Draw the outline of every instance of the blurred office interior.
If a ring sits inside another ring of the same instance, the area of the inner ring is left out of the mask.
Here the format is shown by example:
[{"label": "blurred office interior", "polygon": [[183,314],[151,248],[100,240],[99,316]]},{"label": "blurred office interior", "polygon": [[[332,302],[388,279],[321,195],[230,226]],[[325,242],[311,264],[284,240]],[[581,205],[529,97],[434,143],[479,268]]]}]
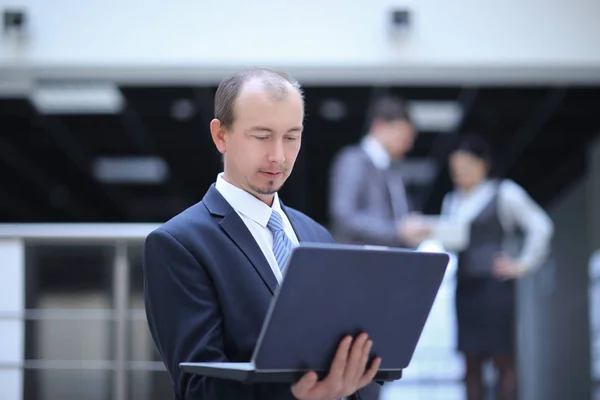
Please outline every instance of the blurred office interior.
[{"label": "blurred office interior", "polygon": [[[255,65],[285,69],[303,84],[307,104],[302,149],[293,174],[281,192],[282,200],[327,226],[328,169],[335,153],[343,146],[356,142],[366,133],[366,109],[377,95],[392,93],[408,98],[419,137],[402,167],[410,200],[426,215],[439,212],[443,195],[452,189],[446,165],[450,148],[465,132],[485,135],[494,147],[508,177],[523,186],[549,213],[555,225],[551,262],[518,284],[520,397],[527,400],[600,399],[600,256],[592,257],[600,248],[600,24],[600,2],[591,0],[421,1],[293,2],[224,0],[220,2],[148,1],[0,0],[3,15],[0,47],[0,398],[4,400],[148,400],[172,398],[169,379],[151,340],[144,315],[141,259],[143,240],[152,229],[200,199],[221,169],[221,160],[209,136],[208,125],[213,116],[213,97],[219,80],[231,71]],[[384,386],[381,399],[463,400],[462,360],[454,350],[453,283],[452,263],[411,363],[402,380]],[[423,248],[437,249],[435,242]]]}]

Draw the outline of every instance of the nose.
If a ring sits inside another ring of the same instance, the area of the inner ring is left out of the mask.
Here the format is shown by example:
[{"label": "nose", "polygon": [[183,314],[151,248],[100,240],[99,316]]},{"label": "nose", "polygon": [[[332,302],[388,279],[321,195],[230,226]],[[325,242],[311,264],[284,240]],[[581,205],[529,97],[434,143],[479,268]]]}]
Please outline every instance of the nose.
[{"label": "nose", "polygon": [[269,155],[269,161],[273,163],[277,163],[282,164],[285,160],[284,148],[283,141],[281,140],[274,140]]}]

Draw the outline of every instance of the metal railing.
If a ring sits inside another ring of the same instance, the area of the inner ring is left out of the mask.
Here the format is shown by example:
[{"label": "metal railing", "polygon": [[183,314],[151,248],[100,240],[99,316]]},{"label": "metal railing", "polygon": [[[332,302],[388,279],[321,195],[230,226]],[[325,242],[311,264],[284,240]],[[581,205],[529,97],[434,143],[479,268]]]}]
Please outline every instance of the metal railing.
[{"label": "metal railing", "polygon": [[[142,243],[145,238],[158,224],[145,223],[140,224],[0,224],[0,239],[18,239],[23,246],[37,243],[62,245],[69,244],[107,244],[115,248],[112,270],[112,297],[113,305],[110,310],[103,309],[99,310],[78,309],[74,310],[58,309],[41,310],[33,309],[24,309],[18,312],[0,312],[0,320],[18,319],[23,321],[34,320],[81,320],[100,319],[113,321],[111,334],[114,341],[111,360],[23,360],[21,365],[0,364],[0,369],[42,369],[46,370],[57,369],[61,370],[100,369],[113,371],[114,375],[111,399],[126,400],[128,396],[128,371],[134,370],[147,371],[160,371],[165,370],[163,362],[149,361],[128,361],[128,324],[132,319],[145,320],[144,310],[129,310],[130,286],[130,268],[128,256],[128,245]],[[25,264],[21,269],[25,273]],[[23,287],[22,294],[27,288]]]}]

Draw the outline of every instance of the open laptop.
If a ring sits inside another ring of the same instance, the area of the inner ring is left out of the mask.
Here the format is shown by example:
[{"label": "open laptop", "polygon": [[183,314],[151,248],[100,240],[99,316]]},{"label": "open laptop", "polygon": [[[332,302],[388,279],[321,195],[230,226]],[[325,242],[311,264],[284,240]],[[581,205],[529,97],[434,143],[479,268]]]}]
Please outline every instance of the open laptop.
[{"label": "open laptop", "polygon": [[371,360],[378,355],[383,358],[375,380],[388,381],[400,379],[403,371],[409,364],[444,276],[450,257],[444,253],[426,253],[385,247],[330,244],[302,244],[294,249],[288,261],[284,280],[276,292],[265,320],[250,363],[187,362],[179,364],[182,370],[200,375],[249,383],[268,382],[293,382],[309,371],[315,371],[321,378],[326,376],[340,341],[345,335],[366,332],[373,341]]}]

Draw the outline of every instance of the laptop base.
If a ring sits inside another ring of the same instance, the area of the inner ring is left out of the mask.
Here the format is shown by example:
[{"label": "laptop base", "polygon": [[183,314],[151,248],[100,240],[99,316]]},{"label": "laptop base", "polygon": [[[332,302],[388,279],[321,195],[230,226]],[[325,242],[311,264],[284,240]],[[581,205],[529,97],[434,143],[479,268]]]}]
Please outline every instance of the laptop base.
[{"label": "laptop base", "polygon": [[[297,381],[309,370],[256,370],[252,363],[212,363],[181,363],[179,367],[184,371],[198,375],[236,381],[244,383],[292,383]],[[374,381],[392,381],[401,379],[402,375],[402,370],[380,370],[375,376]],[[320,380],[326,377],[328,371],[316,371]]]}]

